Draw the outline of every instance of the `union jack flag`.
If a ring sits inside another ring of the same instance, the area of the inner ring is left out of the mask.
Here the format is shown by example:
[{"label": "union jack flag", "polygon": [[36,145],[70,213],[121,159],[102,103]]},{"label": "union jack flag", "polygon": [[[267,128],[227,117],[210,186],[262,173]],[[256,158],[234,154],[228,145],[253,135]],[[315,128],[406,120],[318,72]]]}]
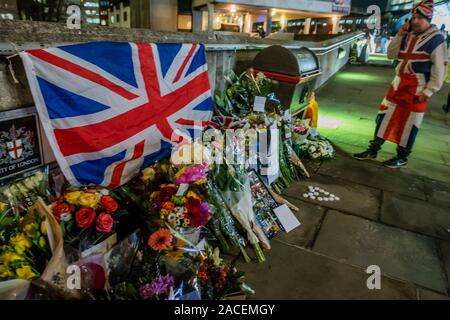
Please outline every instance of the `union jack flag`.
[{"label": "union jack flag", "polygon": [[48,49],[29,50],[21,53],[31,90],[44,128],[60,167],[71,184],[77,186],[93,183],[113,188],[125,183],[143,168],[170,154],[173,146],[187,141],[194,136],[194,125],[208,122],[211,118],[213,107],[204,46],[200,44],[162,44],[97,42],[64,46]]}]

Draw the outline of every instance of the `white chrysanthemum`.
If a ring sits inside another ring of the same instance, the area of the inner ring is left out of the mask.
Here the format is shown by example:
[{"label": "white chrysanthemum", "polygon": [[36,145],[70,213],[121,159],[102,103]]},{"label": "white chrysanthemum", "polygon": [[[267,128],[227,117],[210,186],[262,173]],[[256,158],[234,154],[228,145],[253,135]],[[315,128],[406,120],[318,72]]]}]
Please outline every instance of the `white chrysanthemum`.
[{"label": "white chrysanthemum", "polygon": [[177,215],[173,213],[170,213],[167,218],[167,221],[170,223],[175,223],[177,219]]}]

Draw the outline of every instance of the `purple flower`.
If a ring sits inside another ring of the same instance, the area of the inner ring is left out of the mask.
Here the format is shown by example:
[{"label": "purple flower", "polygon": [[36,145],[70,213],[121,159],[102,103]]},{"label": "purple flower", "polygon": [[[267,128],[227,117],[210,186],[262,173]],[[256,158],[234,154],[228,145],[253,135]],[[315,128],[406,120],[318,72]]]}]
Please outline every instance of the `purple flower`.
[{"label": "purple flower", "polygon": [[157,202],[153,202],[151,206],[153,209],[160,209],[161,207]]},{"label": "purple flower", "polygon": [[200,208],[201,212],[205,214],[209,213],[209,209],[208,204],[207,202],[200,201]]},{"label": "purple flower", "polygon": [[174,277],[169,274],[165,276],[159,276],[151,281],[151,282],[146,284],[140,288],[140,294],[142,298],[146,300],[154,298],[155,296],[159,298],[167,298],[170,292],[170,288],[174,286],[175,282]]}]

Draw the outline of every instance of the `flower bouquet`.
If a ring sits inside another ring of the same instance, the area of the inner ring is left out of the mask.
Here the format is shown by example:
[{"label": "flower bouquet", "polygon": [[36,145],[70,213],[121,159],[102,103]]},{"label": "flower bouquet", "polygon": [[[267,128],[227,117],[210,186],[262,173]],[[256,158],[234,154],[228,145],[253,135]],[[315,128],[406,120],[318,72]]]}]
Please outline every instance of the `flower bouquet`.
[{"label": "flower bouquet", "polygon": [[307,141],[309,126],[310,119],[303,119],[297,118],[295,121],[293,128],[292,141],[294,145],[300,145],[307,142]]},{"label": "flower bouquet", "polygon": [[[193,165],[184,168],[177,172],[175,182],[178,184],[165,184],[161,185],[158,191],[153,192],[150,196],[151,206],[152,210],[157,212],[161,221],[165,224],[167,224],[179,232],[190,238],[191,242],[195,244],[199,241],[200,232],[200,228],[206,225],[209,219],[209,207],[203,195],[198,191],[191,190],[193,185],[199,185],[205,182],[207,169],[207,165]],[[186,188],[183,192],[182,188]]]},{"label": "flower bouquet", "polygon": [[255,77],[252,73],[244,72],[238,76],[233,71],[229,71],[225,77],[229,87],[224,91],[216,91],[214,98],[216,106],[216,112],[221,116],[247,116],[253,109],[253,107],[255,96],[261,96],[269,98],[269,102],[273,94],[277,89],[278,83],[266,77],[263,73],[258,73]]},{"label": "flower bouquet", "polygon": [[234,295],[241,292],[250,290],[245,290],[244,277],[244,273],[238,271],[219,256],[219,251],[218,247],[213,250],[209,247],[207,247],[204,253],[198,256],[200,263],[198,268],[197,275],[199,282],[200,291],[203,299],[210,300],[216,300],[223,299],[229,295]]},{"label": "flower bouquet", "polygon": [[130,300],[167,300],[174,292],[179,290],[178,286],[192,278],[194,275],[194,270],[197,268],[194,259],[200,250],[195,250],[193,246],[188,244],[176,230],[168,228],[160,227],[159,228],[151,230],[144,248],[142,248],[138,251],[132,264],[130,272],[128,276],[124,281],[114,284],[109,293],[109,299]]},{"label": "flower bouquet", "polygon": [[61,232],[54,218],[47,208],[42,199],[38,198],[37,202],[31,207],[23,217],[12,215],[6,210],[0,213],[0,299],[24,299],[29,287],[30,282],[38,279],[50,284],[54,284],[53,280],[57,274],[65,273],[66,267],[62,245],[62,239]]},{"label": "flower bouquet", "polygon": [[320,160],[333,159],[335,155],[335,151],[333,147],[329,141],[323,138],[317,140],[307,140],[307,143],[302,145],[299,151],[299,155],[301,156],[303,155],[313,160]]},{"label": "flower bouquet", "polygon": [[[265,261],[265,256],[259,244],[261,243],[266,249],[270,249],[270,244],[256,219],[253,209],[250,186],[246,170],[243,165],[236,165],[220,164],[214,166],[211,176],[212,181],[217,187],[221,194],[224,201],[234,217],[245,231],[247,234],[247,239],[253,247],[258,261],[261,262]],[[243,255],[248,263],[248,255]]]},{"label": "flower bouquet", "polygon": [[60,224],[65,244],[82,252],[100,243],[109,237],[114,234],[114,228],[117,223],[117,219],[124,212],[119,212],[119,204],[109,193],[107,189],[85,188],[84,189],[68,191],[63,195],[51,204],[51,209],[55,218]]},{"label": "flower bouquet", "polygon": [[18,215],[27,211],[27,209],[34,205],[39,196],[40,197],[46,200],[50,198],[50,193],[48,187],[48,168],[38,170],[28,177],[13,182],[1,188],[0,189],[0,200],[5,203],[11,205],[12,211],[14,214]]},{"label": "flower bouquet", "polygon": [[34,209],[28,212],[26,216],[22,218],[16,217],[8,219],[6,211],[0,214],[0,226],[2,227],[0,233],[0,278],[16,278],[28,280],[37,279],[45,268],[47,263],[51,256],[51,252],[47,238],[45,219]]}]

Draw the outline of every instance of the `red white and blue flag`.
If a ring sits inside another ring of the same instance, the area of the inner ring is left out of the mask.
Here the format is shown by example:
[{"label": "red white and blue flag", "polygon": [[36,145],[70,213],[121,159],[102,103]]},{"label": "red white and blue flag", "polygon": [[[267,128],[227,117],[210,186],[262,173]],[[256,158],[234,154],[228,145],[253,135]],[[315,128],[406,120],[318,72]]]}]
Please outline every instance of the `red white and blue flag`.
[{"label": "red white and blue flag", "polygon": [[173,146],[192,138],[194,125],[208,122],[211,118],[213,107],[204,46],[200,44],[162,44],[98,42],[64,46],[48,49],[29,50],[21,53],[30,86],[44,129],[60,166],[70,183],[77,186],[93,183],[113,188],[125,183],[138,173],[140,169],[170,154]]}]

